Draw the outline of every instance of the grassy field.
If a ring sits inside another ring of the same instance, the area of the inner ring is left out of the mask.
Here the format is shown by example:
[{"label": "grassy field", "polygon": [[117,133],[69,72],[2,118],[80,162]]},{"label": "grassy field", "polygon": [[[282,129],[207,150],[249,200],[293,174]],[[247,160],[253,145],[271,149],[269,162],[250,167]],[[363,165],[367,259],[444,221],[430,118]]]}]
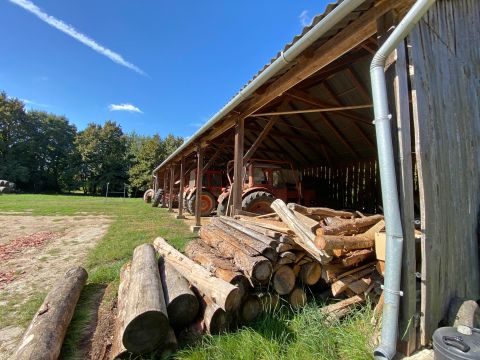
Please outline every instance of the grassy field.
[{"label": "grassy field", "polygon": [[[110,284],[117,289],[119,268],[130,259],[134,248],[141,243],[150,242],[157,236],[162,236],[178,249],[182,250],[184,246],[193,236],[183,222],[176,220],[165,210],[145,205],[140,199],[110,199],[76,196],[26,195],[5,195],[0,197],[0,212],[25,212],[32,215],[62,215],[99,214],[111,216],[114,220],[107,233],[89,254],[85,265],[89,274],[88,283],[83,292],[62,350],[62,358],[71,359],[79,359],[82,336],[92,321],[94,314],[94,304],[100,291]],[[187,345],[173,357],[177,359],[216,359],[220,360],[275,359],[371,359],[372,345],[370,340],[374,331],[373,327],[370,323],[371,311],[367,308],[356,311],[342,321],[329,325],[319,311],[319,304],[312,300],[303,310],[294,313],[286,305],[277,311],[266,313],[253,324],[230,333],[217,336],[206,336],[194,344]],[[40,294],[22,310],[22,317],[19,321],[29,322],[42,300],[44,294]],[[103,301],[114,301],[114,294]],[[157,355],[153,354],[144,359],[155,359]]]}]

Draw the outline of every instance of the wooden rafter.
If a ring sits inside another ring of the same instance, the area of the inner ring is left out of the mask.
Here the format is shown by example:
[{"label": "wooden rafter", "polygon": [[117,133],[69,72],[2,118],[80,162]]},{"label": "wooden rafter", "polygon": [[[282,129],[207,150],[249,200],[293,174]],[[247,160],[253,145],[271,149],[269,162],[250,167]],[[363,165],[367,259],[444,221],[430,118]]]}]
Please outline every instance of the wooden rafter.
[{"label": "wooden rafter", "polygon": [[303,109],[286,111],[282,111],[262,113],[257,113],[250,115],[251,117],[268,116],[284,115],[312,113],[333,112],[349,110],[361,109],[368,108],[372,108],[373,104],[364,104],[362,105],[342,106],[311,109]]},{"label": "wooden rafter", "polygon": [[346,72],[357,89],[362,95],[366,101],[372,101],[369,91],[367,89],[361,81],[359,77],[354,70],[350,67],[349,67],[345,70]]},{"label": "wooden rafter", "polygon": [[278,117],[272,117],[265,126],[260,133],[244,156],[243,160],[244,165],[253,155],[265,138],[269,133],[275,124],[278,120]]}]

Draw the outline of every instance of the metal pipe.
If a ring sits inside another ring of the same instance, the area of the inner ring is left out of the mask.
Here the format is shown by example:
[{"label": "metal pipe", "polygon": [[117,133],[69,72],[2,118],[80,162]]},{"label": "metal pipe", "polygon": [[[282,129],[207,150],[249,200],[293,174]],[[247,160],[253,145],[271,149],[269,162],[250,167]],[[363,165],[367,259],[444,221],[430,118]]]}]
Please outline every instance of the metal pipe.
[{"label": "metal pipe", "polygon": [[403,236],[397,187],[390,121],[391,117],[388,106],[388,100],[384,68],[387,57],[409,33],[414,26],[433,4],[436,0],[418,0],[412,7],[378,51],[373,58],[370,69],[374,110],[378,154],[383,204],[387,235],[386,254],[386,262],[384,286],[384,306],[382,318],[381,344],[374,350],[374,359],[392,359],[396,352],[396,346],[398,334],[398,318],[400,298],[402,294],[400,290],[402,260]]},{"label": "metal pipe", "polygon": [[152,171],[154,173],[166,165],[189,146],[198,142],[199,137],[222,119],[249,96],[255,92],[262,85],[286,66],[320,37],[326,33],[331,29],[340,21],[366,0],[344,0],[333,10],[288,49],[255,78],[221,109],[191,137],[158,166]]}]

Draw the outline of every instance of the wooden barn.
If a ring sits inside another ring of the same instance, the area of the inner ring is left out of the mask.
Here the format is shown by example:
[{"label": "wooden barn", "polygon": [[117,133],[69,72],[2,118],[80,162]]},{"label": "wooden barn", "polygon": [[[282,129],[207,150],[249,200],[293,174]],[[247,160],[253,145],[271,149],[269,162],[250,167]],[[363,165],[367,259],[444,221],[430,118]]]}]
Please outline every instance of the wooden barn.
[{"label": "wooden barn", "polygon": [[[387,200],[399,209],[401,217],[401,232],[387,239],[387,273],[390,262],[401,261],[401,289],[384,287],[400,299],[397,349],[407,354],[430,343],[434,332],[446,315],[450,301],[455,297],[478,299],[480,295],[479,239],[480,183],[480,2],[476,0],[344,0],[328,6],[323,14],[319,15],[236,94],[233,99],[167,159],[154,170],[155,188],[169,189],[172,200],[174,191],[182,193],[187,171],[195,169],[197,197],[201,199],[203,175],[209,169],[225,169],[231,165],[233,177],[231,204],[234,213],[242,210],[242,181],[246,163],[253,158],[291,163],[301,174],[302,182],[315,190],[314,201],[317,205],[373,213],[385,213],[387,234],[393,225],[387,213]],[[384,44],[386,49],[397,34],[399,39],[380,65],[384,71],[389,116],[377,113],[378,90],[372,88],[373,59]],[[421,241],[416,243],[414,233],[416,226],[421,232]],[[389,350],[381,349],[377,355],[390,358]],[[395,181],[393,189],[387,187],[387,176]],[[196,211],[196,225],[201,225],[200,211]],[[399,239],[400,251],[392,250]],[[183,202],[179,200],[180,216],[183,210]],[[390,146],[393,157],[385,155]]]}]

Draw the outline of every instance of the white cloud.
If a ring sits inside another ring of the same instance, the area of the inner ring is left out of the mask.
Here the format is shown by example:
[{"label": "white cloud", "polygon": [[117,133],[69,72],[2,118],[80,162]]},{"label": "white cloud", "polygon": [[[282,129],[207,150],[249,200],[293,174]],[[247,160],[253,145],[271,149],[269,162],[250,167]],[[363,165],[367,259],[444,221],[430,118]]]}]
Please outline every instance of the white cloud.
[{"label": "white cloud", "polygon": [[18,99],[21,100],[24,104],[32,106],[44,107],[46,108],[50,107],[50,105],[36,102],[32,100],[26,99]]},{"label": "white cloud", "polygon": [[99,53],[105,56],[114,62],[130,69],[142,75],[146,75],[145,72],[135,65],[127,61],[119,54],[99,44],[94,40],[79,32],[72,26],[46,13],[29,0],[8,0],[11,2],[23,8],[36,16],[46,23],[68,35]]},{"label": "white cloud", "polygon": [[303,27],[310,25],[312,19],[308,14],[308,10],[303,10],[299,16],[300,22]]},{"label": "white cloud", "polygon": [[125,111],[130,112],[143,113],[139,108],[131,104],[126,103],[124,104],[110,104],[109,106],[109,110],[112,111]]}]

